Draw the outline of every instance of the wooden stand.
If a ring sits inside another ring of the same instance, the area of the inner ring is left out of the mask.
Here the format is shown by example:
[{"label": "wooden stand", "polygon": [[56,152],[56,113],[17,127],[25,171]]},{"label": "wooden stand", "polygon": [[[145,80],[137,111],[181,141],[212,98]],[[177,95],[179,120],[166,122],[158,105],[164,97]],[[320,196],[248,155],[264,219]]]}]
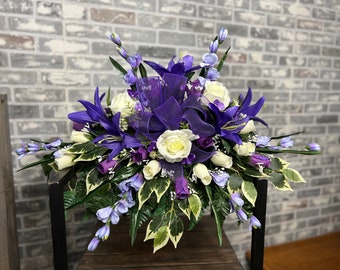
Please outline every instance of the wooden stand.
[{"label": "wooden stand", "polygon": [[170,242],[165,247],[153,254],[152,240],[143,242],[145,235],[145,230],[140,229],[134,246],[131,247],[128,218],[123,219],[116,225],[111,225],[111,234],[108,240],[101,242],[94,252],[86,251],[80,262],[78,270],[101,269],[113,269],[117,270],[122,269],[130,269],[149,270],[153,269],[200,270],[212,269],[217,270],[243,270],[228,240],[224,234],[223,239],[223,247],[218,246],[218,241],[215,222],[213,218],[209,216],[205,216],[201,221],[192,231],[185,231],[176,249],[173,246]]},{"label": "wooden stand", "polygon": [[0,95],[0,151],[1,155],[0,162],[0,227],[1,234],[0,243],[0,270],[15,270],[19,269],[19,256],[17,238],[17,234],[15,210],[14,188],[13,183],[13,177],[12,160],[9,128],[7,99],[5,95]]}]

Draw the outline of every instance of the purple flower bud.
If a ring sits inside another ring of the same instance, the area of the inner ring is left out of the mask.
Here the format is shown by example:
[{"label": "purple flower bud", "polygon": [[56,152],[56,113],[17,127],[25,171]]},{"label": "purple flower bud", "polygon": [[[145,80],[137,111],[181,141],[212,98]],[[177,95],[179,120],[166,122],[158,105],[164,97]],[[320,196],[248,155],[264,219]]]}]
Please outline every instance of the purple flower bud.
[{"label": "purple flower bud", "polygon": [[56,139],[50,143],[49,144],[45,144],[44,147],[47,150],[53,150],[60,146],[62,144],[62,140],[59,138]]},{"label": "purple flower bud", "polygon": [[105,225],[98,229],[96,233],[95,232],[95,237],[97,237],[99,239],[103,240],[103,241],[108,239],[110,232],[110,226],[109,224],[105,224]]},{"label": "purple flower bud", "polygon": [[126,60],[130,65],[132,69],[137,69],[142,61],[142,57],[141,55],[137,53],[138,54],[136,54],[132,56],[128,56],[126,59]]},{"label": "purple flower bud", "polygon": [[218,44],[219,46],[218,40],[214,40],[213,42],[212,40],[209,47],[210,53],[216,53],[218,49]]},{"label": "purple flower bud", "polygon": [[256,228],[261,228],[261,224],[259,220],[254,216],[251,216],[249,222],[250,220],[249,227],[249,231],[253,230],[251,229],[253,228],[258,229]]},{"label": "purple flower bud", "polygon": [[133,162],[139,164],[143,161],[148,157],[148,152],[144,147],[140,147],[136,150],[131,152],[131,157]]},{"label": "purple flower bud", "polygon": [[239,193],[233,193],[232,195],[231,193],[231,197],[230,200],[233,206],[236,204],[238,206],[242,207],[244,204],[244,202]]},{"label": "purple flower bud", "polygon": [[130,85],[134,85],[136,83],[137,79],[137,78],[134,72],[132,71],[134,70],[128,70],[126,74],[123,77],[124,81],[128,84]]},{"label": "purple flower bud", "polygon": [[132,187],[137,191],[138,191],[144,182],[144,178],[142,174],[140,173],[138,173],[136,174],[130,178],[131,183],[131,187]]},{"label": "purple flower bud", "polygon": [[125,49],[123,47],[119,46],[117,48],[118,53],[122,56],[120,57],[123,57],[125,60],[127,57],[127,53]]},{"label": "purple flower bud", "polygon": [[115,44],[119,46],[121,46],[121,40],[119,36],[117,35],[119,34],[113,33],[110,35],[108,35],[108,39],[109,39]]},{"label": "purple flower bud", "polygon": [[209,148],[209,147],[213,146],[213,139],[210,137],[201,137],[196,141],[198,146],[203,149]]},{"label": "purple flower bud", "polygon": [[282,138],[282,139],[279,144],[281,146],[284,148],[288,148],[293,146],[294,142],[292,141],[290,136],[288,137]]},{"label": "purple flower bud", "polygon": [[315,143],[310,143],[307,147],[308,150],[311,151],[321,151],[321,148],[319,144]]},{"label": "purple flower bud", "polygon": [[270,158],[267,157],[259,154],[254,153],[250,156],[250,160],[249,162],[251,165],[256,167],[261,166],[267,168],[270,166]]},{"label": "purple flower bud", "polygon": [[211,174],[213,178],[213,181],[219,186],[223,188],[224,187],[225,187],[230,176],[228,173],[221,171],[217,172],[212,172]]},{"label": "purple flower bud", "polygon": [[187,156],[189,157],[184,158],[181,163],[184,164],[190,164],[188,165],[192,164],[196,157],[196,155],[192,153],[191,153]]},{"label": "purple flower bud", "polygon": [[209,69],[206,75],[206,78],[210,80],[216,80],[220,77],[220,73],[216,70],[218,69],[213,68],[209,68]]},{"label": "purple flower bud", "polygon": [[147,149],[149,153],[155,150],[156,148],[156,143],[157,142],[154,141],[150,142],[150,143],[147,148]]},{"label": "purple flower bud", "polygon": [[221,28],[218,35],[219,43],[221,43],[226,39],[228,34],[228,30],[224,28]]},{"label": "purple flower bud", "polygon": [[39,147],[41,146],[35,143],[28,143],[27,146],[27,150],[32,153],[37,152],[42,148]]},{"label": "purple flower bud", "polygon": [[116,206],[115,209],[119,214],[124,214],[128,212],[128,202],[126,200],[122,199],[121,199]]},{"label": "purple flower bud", "polygon": [[74,130],[79,131],[80,131],[84,128],[84,124],[76,122],[73,122],[73,126],[72,126]]},{"label": "purple flower bud", "polygon": [[96,215],[98,219],[99,220],[105,223],[107,222],[110,217],[111,214],[113,210],[111,206],[107,206],[107,207],[99,209],[98,211],[97,209]]},{"label": "purple flower bud", "polygon": [[238,209],[236,212],[236,213],[238,217],[241,222],[249,220],[248,219],[248,218],[246,214],[243,210],[244,209]]},{"label": "purple flower bud", "polygon": [[110,214],[110,219],[111,223],[115,225],[116,223],[117,225],[120,219],[120,216],[119,215],[116,211],[112,211],[111,216]]},{"label": "purple flower bud", "polygon": [[190,193],[189,192],[188,185],[188,181],[185,177],[181,176],[183,177],[176,177],[175,182],[175,189],[176,197],[179,199],[184,199],[188,197],[189,197]]},{"label": "purple flower bud", "polygon": [[270,140],[271,140],[270,137],[264,136],[259,136],[257,139],[256,146],[260,147],[264,147],[269,146]]},{"label": "purple flower bud", "polygon": [[118,162],[118,161],[114,159],[114,160],[107,159],[97,164],[97,170],[102,174],[107,174],[108,172],[111,168],[115,168],[117,166]]},{"label": "purple flower bud", "polygon": [[87,248],[89,252],[90,251],[94,251],[97,247],[100,241],[97,237],[94,237],[89,243]]},{"label": "purple flower bud", "polygon": [[210,66],[214,66],[218,61],[218,56],[214,53],[207,53],[203,55],[202,59],[204,64],[206,64]]}]

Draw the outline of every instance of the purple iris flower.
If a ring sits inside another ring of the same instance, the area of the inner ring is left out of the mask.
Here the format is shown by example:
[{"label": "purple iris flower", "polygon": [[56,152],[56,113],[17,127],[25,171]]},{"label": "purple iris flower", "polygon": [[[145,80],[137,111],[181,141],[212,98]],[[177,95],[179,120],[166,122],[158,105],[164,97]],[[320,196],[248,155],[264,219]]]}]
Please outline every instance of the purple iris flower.
[{"label": "purple iris flower", "polygon": [[102,174],[107,174],[109,170],[109,169],[114,168],[115,168],[118,163],[118,160],[113,160],[107,159],[97,164],[97,170]]},{"label": "purple iris flower", "polygon": [[98,86],[95,91],[94,98],[94,104],[88,101],[84,100],[78,101],[85,107],[86,111],[82,111],[70,113],[68,116],[72,121],[85,124],[99,124],[104,129],[101,135],[97,136],[93,141],[95,143],[108,149],[112,150],[107,159],[112,159],[118,154],[125,148],[133,148],[137,147],[142,146],[141,142],[133,136],[130,135],[120,130],[120,112],[112,116],[108,116],[102,106],[101,101],[105,94],[99,95],[99,91]]},{"label": "purple iris flower", "polygon": [[176,64],[174,60],[175,56],[173,56],[171,60],[169,62],[167,68],[164,67],[154,62],[144,60],[144,62],[150,66],[153,70],[154,69],[162,78],[165,73],[171,73],[181,75],[187,75],[192,72],[202,67],[198,66],[193,67],[193,57],[189,55],[187,55],[180,59],[179,59],[177,63]]},{"label": "purple iris flower", "polygon": [[256,167],[261,166],[267,168],[270,166],[270,158],[267,157],[260,154],[254,153],[250,156],[250,160],[249,162],[251,165]]},{"label": "purple iris flower", "polygon": [[183,177],[176,177],[175,182],[175,189],[176,197],[179,199],[184,199],[188,197],[189,197],[190,193],[188,187],[188,181],[185,177],[181,176]]},{"label": "purple iris flower", "polygon": [[267,126],[267,124],[261,119],[255,116],[262,107],[264,103],[264,97],[261,97],[255,104],[251,105],[250,104],[252,100],[252,91],[249,87],[247,94],[244,99],[241,95],[238,102],[241,105],[230,107],[223,111],[220,111],[216,105],[212,103],[209,104],[211,110],[216,117],[216,121],[215,125],[216,133],[222,135],[220,136],[238,144],[242,144],[242,140],[238,133],[242,130],[245,124],[250,120],[258,121]]},{"label": "purple iris flower", "polygon": [[223,188],[224,187],[225,187],[230,176],[228,173],[221,171],[217,172],[212,172],[211,174],[213,178],[213,181],[219,186]]},{"label": "purple iris flower", "polygon": [[137,150],[131,151],[130,156],[131,154],[131,158],[134,163],[141,164],[141,162],[145,160],[148,156],[148,151],[143,147],[139,147]]}]

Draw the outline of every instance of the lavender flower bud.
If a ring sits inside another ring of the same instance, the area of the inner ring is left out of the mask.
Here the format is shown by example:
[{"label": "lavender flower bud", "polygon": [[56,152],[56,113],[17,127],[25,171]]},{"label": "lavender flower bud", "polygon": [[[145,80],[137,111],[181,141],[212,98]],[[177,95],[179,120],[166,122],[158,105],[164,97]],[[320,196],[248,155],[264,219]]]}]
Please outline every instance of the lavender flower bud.
[{"label": "lavender flower bud", "polygon": [[210,53],[216,53],[218,49],[218,40],[214,40],[213,42],[212,40],[209,47]]},{"label": "lavender flower bud", "polygon": [[126,83],[130,85],[134,85],[136,83],[137,79],[137,78],[134,72],[132,71],[134,70],[128,70],[126,74],[125,74],[123,78]]},{"label": "lavender flower bud", "polygon": [[221,28],[219,32],[218,37],[219,43],[221,43],[226,39],[228,34],[228,30],[224,28]]},{"label": "lavender flower bud", "polygon": [[307,147],[308,150],[311,151],[320,151],[321,149],[320,145],[316,143],[310,143]]},{"label": "lavender flower bud", "polygon": [[105,225],[98,229],[96,233],[95,232],[95,237],[97,237],[99,239],[103,240],[103,241],[108,239],[110,232],[110,226],[109,224],[105,224]]},{"label": "lavender flower bud", "polygon": [[108,39],[109,39],[115,44],[119,46],[121,46],[121,40],[119,36],[117,35],[119,34],[113,33],[110,35],[108,35]]},{"label": "lavender flower bud", "polygon": [[97,237],[94,237],[90,242],[88,245],[88,248],[87,246],[88,251],[94,251],[97,247],[100,241]]},{"label": "lavender flower bud", "polygon": [[121,58],[122,56],[125,60],[128,56],[126,51],[123,47],[119,46],[118,46],[117,49],[118,52],[121,56]]}]

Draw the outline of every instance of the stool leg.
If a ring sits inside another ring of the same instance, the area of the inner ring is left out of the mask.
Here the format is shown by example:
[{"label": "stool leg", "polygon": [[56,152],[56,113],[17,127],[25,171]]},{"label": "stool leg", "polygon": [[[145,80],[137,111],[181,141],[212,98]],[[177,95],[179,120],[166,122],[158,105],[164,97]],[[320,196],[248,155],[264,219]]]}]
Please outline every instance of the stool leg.
[{"label": "stool leg", "polygon": [[265,237],[265,230],[266,214],[267,192],[268,180],[256,180],[254,183],[258,193],[257,199],[255,204],[254,215],[258,218],[261,223],[261,228],[257,229],[253,229],[252,233],[251,248],[251,257],[250,270],[262,270],[263,268],[264,249]]},{"label": "stool leg", "polygon": [[64,211],[63,188],[63,184],[59,183],[53,183],[49,185],[50,204],[51,220],[51,225],[53,246],[54,268],[56,270],[68,270],[67,250],[66,233],[65,216]]}]

